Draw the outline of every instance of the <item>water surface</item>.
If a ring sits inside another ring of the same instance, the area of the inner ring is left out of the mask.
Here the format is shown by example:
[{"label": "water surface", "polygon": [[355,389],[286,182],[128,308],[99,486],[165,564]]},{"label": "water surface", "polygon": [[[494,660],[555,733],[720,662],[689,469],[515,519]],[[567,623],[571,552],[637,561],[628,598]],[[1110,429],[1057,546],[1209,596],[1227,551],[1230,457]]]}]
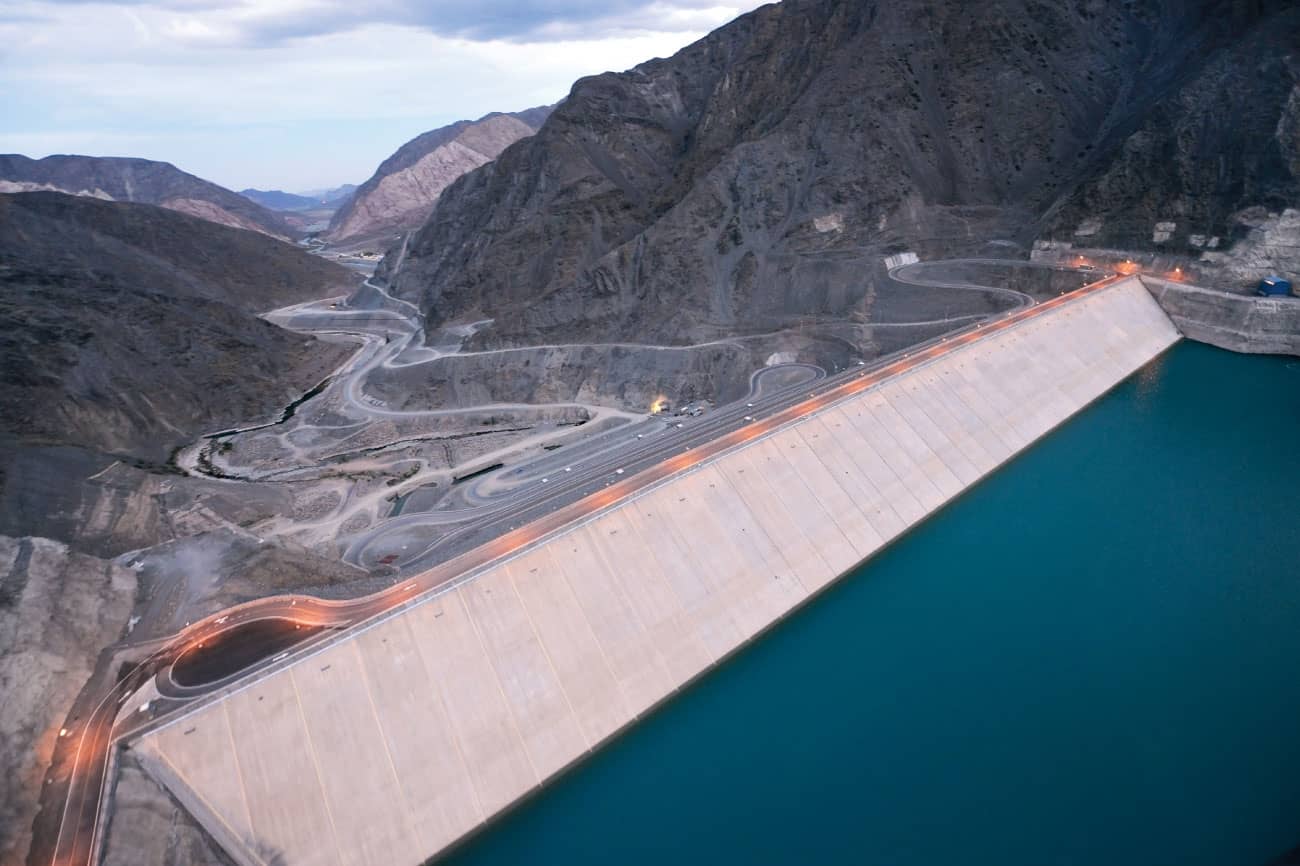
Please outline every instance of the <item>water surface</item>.
[{"label": "water surface", "polygon": [[647,866],[678,864],[885,864],[889,866],[1097,864],[1262,864],[1300,841],[1300,385],[1300,360],[1236,355],[1184,342],[558,782],[452,855],[457,866],[537,864]]}]

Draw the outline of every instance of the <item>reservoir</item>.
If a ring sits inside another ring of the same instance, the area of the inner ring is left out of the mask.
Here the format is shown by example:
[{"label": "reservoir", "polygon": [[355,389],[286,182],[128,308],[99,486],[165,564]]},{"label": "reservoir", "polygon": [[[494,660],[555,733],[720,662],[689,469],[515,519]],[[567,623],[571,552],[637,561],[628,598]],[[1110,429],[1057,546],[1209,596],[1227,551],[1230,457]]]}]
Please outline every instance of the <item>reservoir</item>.
[{"label": "reservoir", "polygon": [[1300,484],[1300,360],[1238,355],[1187,342],[1179,344],[555,783],[454,852],[448,861],[463,866],[530,863],[632,864],[998,864],[1199,864],[1260,866],[1300,842]]}]

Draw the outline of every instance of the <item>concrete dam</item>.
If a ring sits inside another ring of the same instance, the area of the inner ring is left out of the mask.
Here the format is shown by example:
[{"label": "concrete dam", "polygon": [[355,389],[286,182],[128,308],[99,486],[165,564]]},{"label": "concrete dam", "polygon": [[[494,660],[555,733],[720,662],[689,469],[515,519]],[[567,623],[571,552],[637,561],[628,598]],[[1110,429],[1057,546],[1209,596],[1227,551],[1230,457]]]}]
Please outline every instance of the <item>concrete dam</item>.
[{"label": "concrete dam", "polygon": [[1136,277],[1052,302],[1009,325],[954,344],[916,366],[693,465],[413,602],[204,699],[129,744],[142,762],[240,864],[417,864],[457,841],[611,737],[1174,344],[1181,335]]}]

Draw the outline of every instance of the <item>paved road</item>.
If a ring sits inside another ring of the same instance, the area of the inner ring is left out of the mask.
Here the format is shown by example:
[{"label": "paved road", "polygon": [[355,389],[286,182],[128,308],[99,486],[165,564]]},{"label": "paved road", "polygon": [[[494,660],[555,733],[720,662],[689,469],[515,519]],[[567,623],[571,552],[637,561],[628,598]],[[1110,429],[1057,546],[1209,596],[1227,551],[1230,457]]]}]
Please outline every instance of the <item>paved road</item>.
[{"label": "paved road", "polygon": [[[304,596],[280,596],[248,602],[192,624],[164,643],[106,693],[80,727],[67,732],[75,741],[75,755],[66,783],[67,793],[51,863],[55,866],[88,866],[98,860],[101,804],[111,751],[117,743],[149,726],[151,718],[131,718],[117,724],[118,708],[148,680],[166,672],[177,657],[229,629],[254,620],[283,620],[286,629],[298,624],[339,630],[396,612],[424,594],[464,582],[493,563],[693,467],[870,388],[888,378],[920,366],[987,335],[1007,329],[1110,286],[1123,277],[1111,276],[1078,290],[928,342],[893,357],[821,380],[811,392],[785,390],[751,406],[724,407],[673,435],[647,445],[632,464],[627,458],[602,464],[566,483],[561,496],[550,491],[501,514],[493,530],[499,529],[503,518],[511,528],[481,545],[372,595],[348,601],[327,601]],[[292,652],[255,665],[238,677],[239,681],[265,675],[292,662]],[[189,689],[197,697],[205,690]]]}]

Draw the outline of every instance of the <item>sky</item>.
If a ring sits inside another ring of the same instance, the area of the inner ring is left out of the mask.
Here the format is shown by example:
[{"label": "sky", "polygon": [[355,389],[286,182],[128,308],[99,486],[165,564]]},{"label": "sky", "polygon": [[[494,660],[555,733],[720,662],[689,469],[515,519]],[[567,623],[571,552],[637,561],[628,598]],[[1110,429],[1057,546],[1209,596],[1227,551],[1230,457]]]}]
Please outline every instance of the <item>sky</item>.
[{"label": "sky", "polygon": [[365,181],[383,159],[415,135],[457,120],[552,103],[565,96],[576,79],[666,56],[762,2],[758,0],[233,0],[123,0],[111,3],[76,0],[0,0],[0,153],[19,153],[38,158],[55,152],[160,159],[227,187],[306,191]]}]

